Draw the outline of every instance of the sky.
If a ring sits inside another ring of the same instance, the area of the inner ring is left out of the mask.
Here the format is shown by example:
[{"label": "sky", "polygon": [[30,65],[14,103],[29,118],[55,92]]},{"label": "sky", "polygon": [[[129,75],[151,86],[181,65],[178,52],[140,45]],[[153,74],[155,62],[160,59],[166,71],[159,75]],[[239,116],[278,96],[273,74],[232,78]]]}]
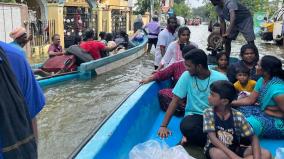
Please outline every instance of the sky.
[{"label": "sky", "polygon": [[189,5],[190,3],[191,7],[195,8],[203,5],[204,5],[203,2],[203,0],[186,0]]}]

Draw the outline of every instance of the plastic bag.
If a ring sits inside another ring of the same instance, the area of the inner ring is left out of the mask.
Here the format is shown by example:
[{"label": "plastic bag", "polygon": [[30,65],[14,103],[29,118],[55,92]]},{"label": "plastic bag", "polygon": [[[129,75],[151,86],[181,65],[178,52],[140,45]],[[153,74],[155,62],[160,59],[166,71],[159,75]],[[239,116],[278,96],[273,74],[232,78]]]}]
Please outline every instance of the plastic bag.
[{"label": "plastic bag", "polygon": [[284,148],[279,148],[276,150],[276,154],[275,159],[284,159]]},{"label": "plastic bag", "polygon": [[180,145],[169,148],[169,146],[164,142],[161,143],[155,140],[149,140],[149,141],[139,144],[133,147],[129,154],[129,159],[195,159],[189,155],[184,148]]}]

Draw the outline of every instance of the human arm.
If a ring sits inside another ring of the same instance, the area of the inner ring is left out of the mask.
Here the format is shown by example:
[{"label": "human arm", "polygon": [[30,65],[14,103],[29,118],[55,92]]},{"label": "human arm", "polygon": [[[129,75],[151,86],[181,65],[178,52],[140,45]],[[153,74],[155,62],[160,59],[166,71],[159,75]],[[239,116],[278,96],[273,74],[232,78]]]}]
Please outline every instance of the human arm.
[{"label": "human arm", "polygon": [[166,112],[165,116],[161,125],[159,129],[158,134],[161,138],[166,138],[170,135],[173,133],[167,128],[168,124],[170,121],[170,120],[176,109],[178,104],[181,100],[178,96],[174,95],[173,96],[172,100]]},{"label": "human arm", "polygon": [[146,84],[150,82],[156,80],[154,78],[154,74],[150,75],[150,76],[146,78],[141,80],[140,83],[142,84]]},{"label": "human arm", "polygon": [[218,139],[215,132],[208,132],[208,137],[213,145],[217,148],[221,149],[229,158],[234,159],[241,159],[241,158],[228,148]]},{"label": "human arm", "polygon": [[222,35],[226,33],[226,24],[224,18],[221,18],[219,15],[220,20],[220,24],[221,34]]},{"label": "human arm", "polygon": [[165,53],[161,60],[160,64],[157,70],[160,70],[166,66],[164,65],[168,65],[174,57],[173,56],[175,53],[175,48],[177,43],[173,42],[167,47],[167,48]]},{"label": "human arm", "polygon": [[49,56],[59,56],[65,54],[62,52],[58,52],[50,51],[48,52]]},{"label": "human arm", "polygon": [[256,102],[259,95],[258,92],[254,91],[252,92],[251,93],[251,94],[247,97],[236,100],[235,100],[231,103],[233,107],[234,106],[242,106],[251,105],[255,103]]},{"label": "human arm", "polygon": [[165,55],[166,51],[166,46],[162,45],[160,45],[160,50],[162,57]]},{"label": "human arm", "polygon": [[35,116],[32,120],[32,127],[35,138],[36,143],[38,143],[38,134],[37,121],[36,117]]},{"label": "human arm", "polygon": [[49,46],[48,51],[49,56],[56,56],[63,55],[64,54],[61,48],[61,51],[54,51],[56,50],[54,45],[53,44]]},{"label": "human arm", "polygon": [[235,24],[236,15],[235,14],[235,10],[231,10],[230,13],[230,23],[227,30],[226,31],[224,35],[223,33],[223,37],[228,37],[226,36],[230,35],[230,33]]},{"label": "human arm", "polygon": [[206,133],[209,140],[215,147],[220,149],[224,151],[224,153],[231,158],[237,158],[239,157],[230,150],[217,138],[216,133],[215,124],[215,120],[213,108],[209,108],[205,110],[203,114],[203,132]]},{"label": "human arm", "polygon": [[161,125],[161,127],[158,132],[158,135],[163,138],[168,136],[168,135],[172,133],[168,130],[167,126],[170,121],[171,118],[173,114],[176,109],[178,103],[181,102],[181,99],[185,98],[187,94],[189,82],[188,75],[189,77],[189,73],[188,72],[184,72],[178,81],[173,90],[173,97],[171,102],[168,108],[165,116],[163,121]]},{"label": "human arm", "polygon": [[147,78],[144,79],[140,81],[140,83],[145,84],[150,82],[153,81],[158,80],[156,81],[161,81],[169,79],[174,76],[175,69],[177,69],[176,65],[177,67],[177,64],[175,63],[166,68],[155,72],[155,73],[151,75]]},{"label": "human arm", "polygon": [[252,145],[253,159],[260,159],[261,157],[261,151],[259,143],[259,141],[256,135],[252,135],[254,136],[251,136],[251,142],[252,140],[251,144],[252,143],[251,147]]},{"label": "human arm", "polygon": [[168,45],[167,40],[167,34],[166,36],[165,31],[164,33],[163,31],[159,33],[158,38],[157,46],[159,46],[160,51],[162,58],[166,52],[166,46]]}]

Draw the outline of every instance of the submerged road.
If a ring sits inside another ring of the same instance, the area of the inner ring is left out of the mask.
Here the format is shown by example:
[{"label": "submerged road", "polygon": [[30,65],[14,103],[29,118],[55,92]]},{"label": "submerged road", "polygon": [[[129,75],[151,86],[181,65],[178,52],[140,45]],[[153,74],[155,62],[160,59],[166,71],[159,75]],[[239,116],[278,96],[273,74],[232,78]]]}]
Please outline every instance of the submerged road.
[{"label": "submerged road", "polygon": [[[39,140],[39,159],[60,159],[66,158],[82,141],[93,129],[97,127],[104,118],[133,90],[139,85],[139,80],[149,75],[153,70],[153,56],[144,56],[126,65],[88,81],[73,81],[60,85],[48,88],[44,91],[46,96],[47,102],[45,107],[38,116]],[[207,45],[207,38],[209,34],[206,25],[202,25],[198,26],[191,26],[191,41],[197,43],[201,49],[205,49]],[[258,47],[261,55],[269,54],[284,58],[284,48],[269,44],[263,44],[260,40],[256,40],[256,44]],[[241,46],[244,44],[244,40],[241,38],[232,43],[232,49],[233,55],[237,56]],[[38,58],[34,61],[40,61]]]}]

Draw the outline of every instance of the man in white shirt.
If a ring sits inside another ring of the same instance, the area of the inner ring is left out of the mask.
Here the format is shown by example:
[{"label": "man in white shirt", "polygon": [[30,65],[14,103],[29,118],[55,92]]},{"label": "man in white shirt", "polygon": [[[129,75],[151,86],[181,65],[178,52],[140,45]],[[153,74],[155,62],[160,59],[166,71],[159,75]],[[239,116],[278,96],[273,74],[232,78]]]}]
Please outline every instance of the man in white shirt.
[{"label": "man in white shirt", "polygon": [[156,49],[155,54],[155,62],[154,60],[155,69],[157,69],[159,65],[161,60],[165,53],[168,45],[176,39],[175,34],[176,29],[178,25],[177,26],[177,21],[176,17],[169,17],[167,21],[167,27],[159,33],[158,38],[158,40]]}]

